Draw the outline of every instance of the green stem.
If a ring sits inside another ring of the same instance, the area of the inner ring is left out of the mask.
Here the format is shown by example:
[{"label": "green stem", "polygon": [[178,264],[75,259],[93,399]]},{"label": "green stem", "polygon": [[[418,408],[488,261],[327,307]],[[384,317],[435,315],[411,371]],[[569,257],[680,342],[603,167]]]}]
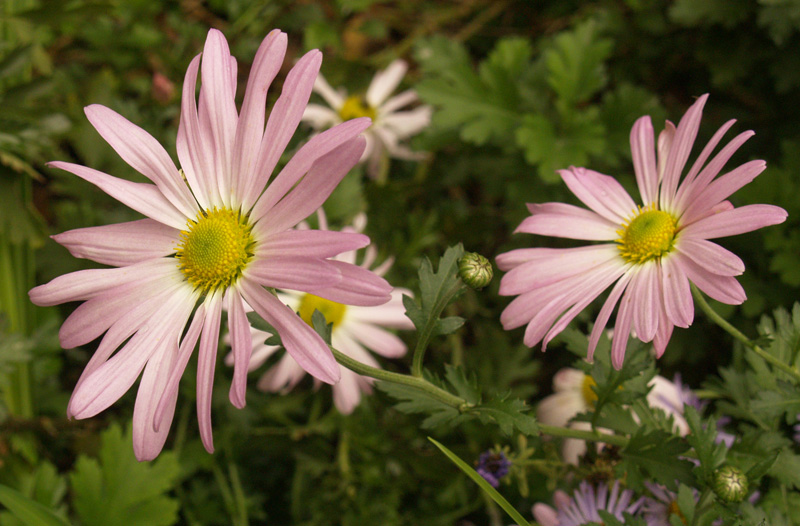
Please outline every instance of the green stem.
[{"label": "green stem", "polygon": [[412,376],[422,379],[423,374],[423,362],[426,350],[440,316],[445,307],[451,302],[453,298],[461,292],[465,286],[461,280],[457,279],[456,283],[444,294],[439,302],[435,306],[423,329],[419,331],[417,343],[414,350],[412,365]]},{"label": "green stem", "polygon": [[423,391],[440,401],[457,409],[462,412],[466,411],[472,406],[467,401],[444,390],[434,385],[423,378],[406,375],[387,371],[369,366],[355,360],[344,354],[332,347],[329,347],[333,353],[335,358],[339,364],[361,375],[366,376],[380,380],[410,386]]},{"label": "green stem", "polygon": [[774,356],[768,353],[719,315],[708,303],[703,295],[693,283],[691,286],[693,296],[695,300],[700,307],[711,320],[742,343],[746,348],[750,350],[770,364],[784,372],[793,378],[796,383],[800,383],[800,372],[795,368],[790,366]]},{"label": "green stem", "polygon": [[[359,374],[380,380],[409,386],[422,390],[438,400],[457,409],[461,412],[468,412],[473,404],[436,386],[424,379],[374,368],[357,361],[344,354],[332,347],[329,347],[333,353],[338,363],[347,368]],[[539,423],[538,425],[541,433],[553,436],[578,439],[595,442],[601,442],[616,446],[623,447],[627,446],[629,439],[623,436],[547,425]]]}]

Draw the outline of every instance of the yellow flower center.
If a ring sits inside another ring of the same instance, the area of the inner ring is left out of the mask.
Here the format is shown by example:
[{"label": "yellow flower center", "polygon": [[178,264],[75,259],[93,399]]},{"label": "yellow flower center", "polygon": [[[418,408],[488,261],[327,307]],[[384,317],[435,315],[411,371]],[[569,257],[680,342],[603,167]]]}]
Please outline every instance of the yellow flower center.
[{"label": "yellow flower center", "polygon": [[299,315],[308,325],[313,327],[312,316],[315,310],[319,311],[324,315],[327,323],[333,323],[332,330],[336,329],[343,319],[348,306],[310,294],[305,294],[302,299],[298,311]]},{"label": "yellow flower center", "polygon": [[362,117],[368,117],[374,121],[376,114],[376,110],[364,102],[360,96],[352,95],[346,99],[339,111],[340,118],[344,121]]},{"label": "yellow flower center", "polygon": [[585,402],[587,406],[594,406],[595,402],[597,401],[598,397],[596,393],[592,388],[593,386],[597,385],[595,380],[588,374],[584,376],[582,387],[582,394]]},{"label": "yellow flower center", "polygon": [[616,232],[621,237],[616,240],[622,257],[629,262],[642,264],[650,260],[659,258],[673,248],[674,239],[677,232],[677,221],[670,213],[651,208],[640,209],[637,215]]},{"label": "yellow flower center", "polygon": [[251,227],[240,213],[229,209],[215,209],[200,212],[196,219],[187,222],[187,230],[181,231],[181,241],[176,250],[179,268],[190,284],[205,294],[211,291],[227,288],[237,280],[252,257],[253,239],[251,235]]}]

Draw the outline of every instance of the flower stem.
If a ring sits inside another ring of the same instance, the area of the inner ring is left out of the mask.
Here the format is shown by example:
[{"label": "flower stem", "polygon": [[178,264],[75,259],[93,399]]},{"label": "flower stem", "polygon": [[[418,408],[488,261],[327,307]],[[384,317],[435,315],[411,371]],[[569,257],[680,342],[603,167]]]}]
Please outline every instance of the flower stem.
[{"label": "flower stem", "polygon": [[372,367],[357,361],[342,353],[334,348],[329,346],[339,364],[359,374],[380,380],[409,386],[419,389],[425,392],[440,401],[457,409],[462,412],[467,411],[471,405],[467,401],[444,390],[434,385],[423,378],[395,373]]},{"label": "flower stem", "polygon": [[796,368],[792,367],[764,350],[735,327],[719,315],[708,303],[703,295],[696,286],[692,283],[691,288],[694,299],[700,307],[711,320],[742,343],[746,348],[750,350],[770,364],[791,376],[796,383],[800,383],[800,372]]},{"label": "flower stem", "polygon": [[[423,378],[391,372],[369,366],[357,361],[329,346],[339,364],[359,374],[380,380],[409,386],[422,390],[438,400],[457,409],[463,413],[468,412],[473,406],[469,402],[438,387]],[[601,442],[620,447],[626,447],[629,441],[627,437],[593,431],[588,431],[542,424],[538,423],[539,430],[543,434],[567,438],[573,438],[595,442]]]},{"label": "flower stem", "polygon": [[464,290],[465,286],[462,280],[457,278],[456,282],[444,295],[439,302],[434,308],[423,329],[419,331],[417,343],[414,350],[412,365],[412,376],[422,379],[423,362],[426,350],[440,316],[445,307],[450,303],[452,299]]}]

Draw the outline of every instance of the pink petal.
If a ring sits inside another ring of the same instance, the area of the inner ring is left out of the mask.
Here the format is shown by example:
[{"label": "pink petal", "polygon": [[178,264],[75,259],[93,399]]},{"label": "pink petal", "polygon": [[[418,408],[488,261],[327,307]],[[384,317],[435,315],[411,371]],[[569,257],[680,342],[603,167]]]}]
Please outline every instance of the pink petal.
[{"label": "pink petal", "polygon": [[65,170],[95,185],[109,195],[123,204],[155,220],[180,230],[186,227],[187,217],[180,212],[169,202],[155,185],[140,183],[136,183],[117,178],[90,168],[70,163],[57,161],[48,163],[48,166]]},{"label": "pink petal", "polygon": [[258,381],[257,388],[262,391],[277,392],[287,392],[294,388],[299,381],[306,375],[306,371],[288,354],[284,354],[279,361],[266,372]]},{"label": "pink petal", "polygon": [[[663,296],[665,314],[671,325],[688,328],[693,320],[694,308],[689,281],[677,260],[670,256],[666,256],[661,258],[661,284]],[[662,327],[659,323],[659,333]]]},{"label": "pink petal", "polygon": [[708,272],[696,263],[690,258],[679,252],[675,254],[676,262],[684,272],[689,280],[696,285],[699,289],[712,298],[723,303],[734,305],[743,303],[746,299],[746,295],[742,287],[734,277],[726,276],[721,276]]},{"label": "pink petal", "polygon": [[631,327],[634,311],[637,307],[632,287],[628,287],[625,295],[621,299],[614,330],[614,335],[612,341],[611,358],[613,367],[618,370],[622,367],[624,360],[625,353],[631,330]]},{"label": "pink petal", "polygon": [[661,188],[660,210],[672,210],[676,189],[684,167],[689,156],[698,131],[702,115],[702,110],[709,95],[705,94],[700,97],[687,111],[679,123],[667,157]]},{"label": "pink petal", "polygon": [[361,399],[361,389],[359,384],[360,376],[346,368],[342,368],[342,373],[341,380],[333,386],[333,397],[334,405],[341,414],[346,415],[350,415],[360,403]]},{"label": "pink petal", "polygon": [[373,324],[388,328],[401,329],[405,329],[409,330],[415,328],[409,318],[405,316],[405,307],[402,302],[403,294],[412,297],[411,292],[405,289],[395,288],[391,294],[391,299],[388,303],[378,306],[364,307],[352,306],[348,306],[348,318],[357,322]]},{"label": "pink petal", "polygon": [[336,266],[330,261],[313,258],[290,256],[275,256],[267,258],[254,260],[245,270],[244,276],[264,286],[274,288],[307,291],[332,286],[341,281],[341,274]]},{"label": "pink petal", "polygon": [[662,311],[660,320],[659,321],[658,330],[653,340],[653,346],[656,354],[656,358],[660,358],[663,354],[670,339],[674,328],[673,324],[667,318],[666,312]]},{"label": "pink petal", "polygon": [[265,237],[271,234],[283,231],[294,226],[321,206],[338,184],[356,163],[363,151],[365,143],[363,137],[356,137],[333,151],[316,160],[306,175],[281,201],[271,208],[270,213],[256,223],[253,231],[254,235]]},{"label": "pink petal", "polygon": [[682,236],[676,245],[676,249],[680,252],[684,254],[706,270],[717,275],[732,276],[740,275],[744,272],[745,268],[744,264],[739,257],[715,243],[699,238],[693,238]]},{"label": "pink petal", "polygon": [[281,94],[271,111],[261,143],[255,166],[254,177],[249,180],[241,195],[249,200],[243,202],[243,207],[246,211],[253,206],[255,198],[266,185],[280,157],[296,129],[302,117],[304,109],[309,100],[312,89],[321,64],[322,56],[318,50],[312,50],[302,57],[287,75]]},{"label": "pink petal", "polygon": [[340,377],[339,366],[328,347],[318,335],[298,316],[276,298],[257,284],[247,279],[241,279],[240,284],[240,289],[245,300],[254,310],[276,329],[281,338],[283,345],[302,368],[312,375],[327,383],[336,383]]},{"label": "pink petal", "polygon": [[707,211],[753,180],[766,168],[766,163],[760,160],[756,160],[744,164],[710,183],[698,194],[693,196],[692,202],[688,206],[680,219],[680,223],[686,225],[690,224],[694,221],[705,216]]},{"label": "pink petal", "polygon": [[166,260],[151,260],[138,264],[120,268],[108,269],[93,269],[78,271],[60,276],[46,284],[35,287],[29,291],[30,298],[33,303],[40,306],[51,306],[71,301],[86,300],[113,288],[128,283],[132,283],[177,266]]},{"label": "pink petal", "polygon": [[600,337],[607,324],[609,318],[620,297],[628,285],[633,275],[633,272],[627,272],[619,279],[610,293],[599,313],[594,324],[589,340],[587,360],[591,362]]},{"label": "pink petal", "polygon": [[200,55],[197,55],[188,66],[183,85],[180,120],[177,134],[176,149],[184,173],[197,201],[203,209],[209,209],[213,206],[218,206],[222,204],[214,181],[215,167],[213,153],[213,147],[200,130],[200,126],[196,96],[197,76],[200,64]]},{"label": "pink petal", "polygon": [[660,277],[659,266],[654,260],[640,266],[633,278],[630,287],[630,294],[634,302],[633,313],[633,326],[639,339],[644,342],[652,341],[657,331],[660,312],[662,308],[662,301],[660,287]]},{"label": "pink petal", "polygon": [[90,259],[103,264],[122,267],[173,254],[179,241],[179,231],[152,219],[143,219],[138,221],[71,230],[51,237],[56,241],[67,248],[74,257]]},{"label": "pink petal", "polygon": [[127,344],[113,357],[98,367],[78,384],[70,401],[68,412],[77,419],[89,418],[104,410],[120,398],[133,384],[152,355],[165,346],[170,346],[173,338],[177,338],[182,330],[194,306],[191,291],[180,291],[168,297],[155,313],[148,324],[140,328]]},{"label": "pink petal", "polygon": [[174,342],[170,341],[169,347],[164,346],[154,353],[146,365],[138,390],[133,415],[133,447],[136,458],[140,461],[153,460],[158,456],[164,446],[174,414],[175,405],[177,398],[177,389],[169,393],[169,410],[161,415],[158,432],[154,430],[153,419],[157,404],[164,394],[169,373],[173,366],[178,349],[177,337]]},{"label": "pink petal", "polygon": [[126,163],[155,183],[163,195],[181,212],[188,217],[194,217],[200,210],[169,155],[159,142],[143,129],[135,125],[114,111],[96,103],[85,108],[85,114],[92,125]]},{"label": "pink petal", "polygon": [[665,123],[665,127],[658,136],[657,147],[657,163],[659,179],[659,185],[663,179],[667,158],[669,154],[676,131],[674,124],[668,120]]},{"label": "pink petal", "polygon": [[194,349],[205,321],[207,304],[201,303],[195,312],[192,320],[178,350],[175,362],[172,366],[164,390],[156,408],[152,424],[155,432],[159,432],[162,423],[169,421],[167,415],[173,415],[179,389],[179,383]]},{"label": "pink petal", "polygon": [[270,211],[275,204],[284,197],[315,164],[317,160],[330,154],[341,148],[356,137],[370,126],[371,122],[368,118],[354,119],[314,136],[305,144],[295,154],[266,190],[254,207],[251,216],[251,221],[257,221]]},{"label": "pink petal", "polygon": [[658,194],[658,187],[659,181],[655,155],[654,131],[650,117],[646,116],[638,119],[633,125],[630,136],[631,149],[636,179],[644,205],[646,206],[656,202]]},{"label": "pink petal", "polygon": [[[352,338],[358,341],[367,348],[378,354],[387,358],[397,358],[405,355],[407,351],[405,343],[397,336],[383,329],[370,324],[354,322],[350,321],[347,326],[347,332],[350,333]],[[344,326],[338,330],[340,331],[346,330]]]},{"label": "pink petal", "polygon": [[176,269],[168,269],[168,272],[155,272],[146,278],[112,288],[90,299],[79,306],[64,322],[59,331],[59,339],[63,348],[68,349],[83,345],[97,338],[111,326],[124,316],[128,316],[132,308],[139,303],[143,303],[157,297],[162,297],[166,294],[171,294],[180,288],[188,288]]},{"label": "pink petal", "polygon": [[231,205],[231,179],[232,161],[231,157],[237,128],[238,118],[235,102],[235,89],[230,80],[232,75],[230,50],[223,34],[218,30],[210,29],[205,43],[201,68],[201,79],[204,96],[200,99],[208,118],[209,128],[213,142],[217,186],[223,204]]},{"label": "pink petal", "polygon": [[365,100],[371,107],[376,108],[380,106],[399,85],[406,73],[408,67],[406,62],[400,59],[396,59],[384,70],[376,73],[366,93]]},{"label": "pink petal", "polygon": [[595,268],[612,259],[620,259],[619,251],[615,245],[606,244],[582,247],[571,249],[539,249],[547,252],[540,252],[544,257],[533,258],[511,270],[502,278],[499,291],[500,296],[515,295],[584,273],[588,269]]},{"label": "pink petal", "polygon": [[229,395],[231,403],[236,407],[242,409],[245,405],[248,366],[252,352],[252,341],[250,333],[251,327],[244,310],[243,301],[239,293],[232,289],[228,293],[228,309],[229,317],[228,322],[231,342],[234,358],[234,373]]},{"label": "pink petal", "polygon": [[328,260],[340,271],[342,280],[334,286],[310,290],[313,294],[329,300],[347,305],[366,306],[375,306],[387,303],[391,298],[392,287],[385,279],[368,270],[358,266],[334,260]]},{"label": "pink petal", "polygon": [[528,207],[533,215],[525,219],[515,231],[548,236],[586,240],[611,241],[619,237],[616,232],[621,226],[605,219],[591,211],[568,204],[552,202],[540,204],[529,204]]},{"label": "pink petal", "polygon": [[276,29],[270,32],[262,42],[256,54],[250,73],[235,137],[233,155],[232,185],[236,200],[233,204],[235,208],[244,201],[254,202],[259,195],[245,196],[240,193],[243,188],[252,188],[244,182],[257,177],[253,172],[260,145],[264,134],[266,97],[268,89],[281,67],[286,51],[288,39],[286,34]]},{"label": "pink petal", "polygon": [[682,231],[683,236],[697,238],[710,239],[735,235],[756,230],[768,226],[784,222],[787,216],[786,211],[779,207],[769,205],[758,204],[749,205],[721,212],[701,219],[685,227]]},{"label": "pink petal", "polygon": [[696,179],[701,169],[713,150],[724,135],[736,121],[731,119],[723,125],[706,145],[679,187],[676,195],[675,206],[676,210],[684,210],[685,199],[690,199],[697,189],[701,189],[717,175],[730,157],[742,143],[752,136],[753,132],[746,132],[738,136],[725,147],[703,171],[702,177]]},{"label": "pink petal", "polygon": [[266,258],[275,257],[280,255],[298,257],[323,258],[333,257],[345,252],[354,251],[369,245],[370,241],[366,235],[355,233],[318,230],[287,230],[269,236],[263,239],[255,251],[256,256]]},{"label": "pink petal", "polygon": [[210,453],[214,452],[211,418],[211,403],[216,357],[218,347],[221,318],[222,297],[220,293],[215,293],[205,299],[206,314],[199,343],[197,373],[197,405],[198,424],[202,442],[206,450]]},{"label": "pink petal", "polygon": [[612,223],[621,224],[637,211],[637,206],[621,185],[612,177],[587,169],[574,167],[569,170],[559,170],[559,174],[572,192],[585,204],[595,212]]}]

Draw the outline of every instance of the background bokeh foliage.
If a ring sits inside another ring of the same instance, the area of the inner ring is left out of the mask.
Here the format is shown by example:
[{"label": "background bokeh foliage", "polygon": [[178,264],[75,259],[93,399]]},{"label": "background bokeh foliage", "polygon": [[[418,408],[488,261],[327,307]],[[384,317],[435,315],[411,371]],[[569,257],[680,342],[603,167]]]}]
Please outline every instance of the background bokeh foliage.
[{"label": "background bokeh foliage", "polygon": [[[648,113],[659,130],[667,117],[676,121],[699,94],[711,93],[698,139],[703,144],[728,118],[737,118],[736,132],[752,129],[757,133],[730,162],[730,167],[757,157],[768,161],[767,171],[731,200],[737,205],[772,202],[790,212],[786,224],[721,242],[744,260],[748,271],[740,278],[750,299],[741,307],[719,309],[744,332],[756,336],[760,314],[791,305],[798,298],[800,238],[800,0],[552,0],[401,0],[169,0],[3,0],[0,4],[0,368],[4,404],[0,417],[0,483],[75,524],[291,524],[316,525],[497,523],[497,509],[425,439],[429,433],[467,460],[503,439],[495,429],[473,422],[451,429],[421,430],[422,417],[398,412],[384,392],[367,398],[352,416],[343,417],[333,409],[329,389],[314,390],[310,381],[285,396],[249,390],[247,408],[237,411],[226,400],[231,371],[219,367],[213,405],[217,454],[207,455],[199,442],[194,415],[194,373],[187,370],[167,451],[153,464],[136,465],[130,445],[131,392],[112,408],[90,421],[69,421],[63,416],[68,396],[93,347],[61,351],[55,337],[59,323],[76,305],[36,310],[27,301],[27,288],[92,263],[75,259],[45,235],[70,229],[136,219],[136,214],[73,175],[47,168],[47,160],[69,160],[131,180],[142,180],[93,130],[82,113],[86,104],[105,104],[154,135],[173,155],[183,73],[212,26],[224,32],[239,63],[240,91],[261,38],[276,26],[290,35],[284,74],[301,52],[318,47],[324,52],[323,72],[331,85],[364,91],[375,71],[400,56],[412,64],[405,83],[435,108],[431,127],[411,142],[414,148],[432,153],[424,162],[392,161],[386,180],[377,184],[355,169],[325,207],[331,222],[341,227],[362,210],[369,215],[368,232],[384,256],[397,259],[388,277],[394,285],[414,288],[422,256],[438,257],[455,242],[489,257],[522,246],[573,246],[566,242],[511,233],[526,214],[525,202],[575,201],[554,171],[573,164],[613,175],[628,189],[635,187],[627,135],[635,118]],[[498,315],[509,300],[497,296],[498,278],[486,290],[466,294],[447,312],[469,320],[461,331],[434,341],[427,357],[430,370],[442,371],[445,363],[465,367],[485,392],[534,401],[549,392],[552,373],[575,360],[557,340],[545,354],[521,346],[522,330],[503,332]],[[677,371],[694,387],[721,368],[742,366],[726,335],[698,315],[693,328],[677,331],[659,365],[667,378]],[[553,479],[531,470],[525,492],[504,492],[519,510],[548,497]],[[590,311],[571,325],[585,331]],[[7,510],[0,524],[21,524]],[[410,360],[385,365],[406,372]],[[293,144],[302,142],[310,132],[302,126]],[[268,99],[275,101],[283,74]],[[26,377],[32,390],[14,383]]]}]

